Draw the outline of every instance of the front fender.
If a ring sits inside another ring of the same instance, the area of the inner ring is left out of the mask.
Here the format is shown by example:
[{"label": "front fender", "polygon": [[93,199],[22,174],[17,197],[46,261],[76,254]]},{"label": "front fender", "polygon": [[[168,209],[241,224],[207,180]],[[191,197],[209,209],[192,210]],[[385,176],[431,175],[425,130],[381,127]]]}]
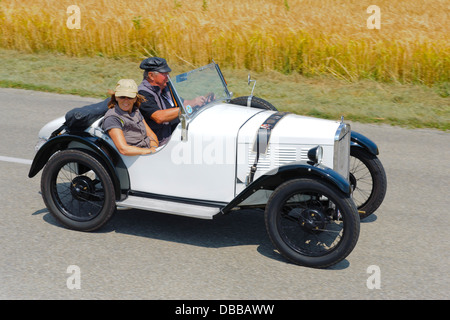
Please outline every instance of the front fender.
[{"label": "front fender", "polygon": [[379,154],[379,151],[377,145],[372,141],[368,138],[358,132],[352,131],[351,134],[351,147],[361,147],[365,149],[371,153],[375,156]]},{"label": "front fender", "polygon": [[116,195],[116,199],[120,199],[122,193],[122,189],[127,189],[129,186],[129,180],[128,173],[125,169],[126,175],[125,182],[120,180],[117,170],[117,166],[121,164],[122,161],[116,150],[103,140],[97,137],[72,135],[60,135],[49,140],[43,145],[41,146],[33,160],[28,176],[31,178],[35,176],[45,165],[49,159],[55,152],[67,149],[70,143],[75,142],[92,151],[95,155],[103,164],[110,175],[114,184]]},{"label": "front fender", "polygon": [[342,192],[347,195],[351,196],[351,187],[349,181],[335,171],[327,167],[321,165],[315,166],[308,164],[305,160],[284,165],[270,171],[260,177],[249,185],[226,206],[222,210],[223,214],[227,212],[252,195],[252,194],[261,189],[273,190],[286,181],[294,179],[312,177],[319,179],[324,180],[338,188]]}]

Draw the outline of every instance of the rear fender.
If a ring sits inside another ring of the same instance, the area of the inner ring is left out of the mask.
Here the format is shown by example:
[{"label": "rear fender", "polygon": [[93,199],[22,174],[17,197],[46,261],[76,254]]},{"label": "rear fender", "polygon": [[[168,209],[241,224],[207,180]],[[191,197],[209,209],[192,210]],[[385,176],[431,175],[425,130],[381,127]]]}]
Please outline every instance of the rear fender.
[{"label": "rear fender", "polygon": [[245,200],[259,190],[263,189],[270,190],[274,190],[283,183],[289,180],[301,178],[313,178],[325,181],[333,185],[343,193],[349,197],[351,194],[351,187],[349,182],[341,175],[335,171],[327,167],[319,165],[315,166],[311,165],[304,161],[291,163],[272,170],[260,177],[249,185],[225,207],[222,209],[222,213],[226,213]]},{"label": "rear fender", "polygon": [[32,178],[42,169],[53,154],[59,151],[68,149],[69,148],[86,149],[89,153],[97,158],[105,167],[112,179],[114,186],[117,200],[121,200],[121,195],[129,190],[129,179],[128,172],[125,167],[118,152],[102,139],[95,137],[88,136],[86,137],[75,135],[61,135],[51,139],[41,146],[33,160],[28,176]]}]

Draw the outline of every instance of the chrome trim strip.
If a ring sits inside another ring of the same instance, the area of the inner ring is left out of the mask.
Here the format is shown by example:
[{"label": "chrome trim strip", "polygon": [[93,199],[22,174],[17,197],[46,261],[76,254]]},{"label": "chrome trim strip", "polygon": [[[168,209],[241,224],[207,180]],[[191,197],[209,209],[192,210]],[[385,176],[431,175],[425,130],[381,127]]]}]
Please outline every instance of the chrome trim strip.
[{"label": "chrome trim strip", "polygon": [[349,179],[349,175],[350,143],[350,139],[351,125],[341,122],[336,132],[334,140],[333,168],[337,172],[347,179]]}]

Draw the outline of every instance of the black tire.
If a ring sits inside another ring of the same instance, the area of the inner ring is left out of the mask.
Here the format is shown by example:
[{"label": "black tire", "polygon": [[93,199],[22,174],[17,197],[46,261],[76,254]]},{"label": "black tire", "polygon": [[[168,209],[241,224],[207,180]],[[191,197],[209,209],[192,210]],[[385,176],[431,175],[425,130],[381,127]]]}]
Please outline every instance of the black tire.
[{"label": "black tire", "polygon": [[349,255],[357,243],[360,228],[358,211],[351,198],[329,184],[317,180],[307,179],[294,179],[286,182],[279,186],[272,194],[266,206],[265,213],[266,228],[270,238],[275,247],[282,255],[295,264],[316,268],[326,268],[339,262]]},{"label": "black tire", "polygon": [[352,147],[350,153],[350,180],[353,190],[353,199],[358,209],[361,219],[367,218],[369,216],[378,209],[384,199],[387,188],[387,178],[383,166],[378,158],[364,149],[359,147]]},{"label": "black tire", "polygon": [[[270,103],[263,99],[253,96],[251,102],[251,107],[260,109],[277,111],[276,107],[274,106]],[[248,100],[248,96],[242,96],[230,100],[230,103],[243,106],[247,106]]]},{"label": "black tire", "polygon": [[44,202],[52,216],[65,227],[80,231],[93,231],[98,229],[104,225],[111,217],[115,210],[115,194],[113,185],[110,176],[103,166],[94,156],[79,150],[65,150],[55,154],[48,162],[43,171],[41,179],[41,191]]}]

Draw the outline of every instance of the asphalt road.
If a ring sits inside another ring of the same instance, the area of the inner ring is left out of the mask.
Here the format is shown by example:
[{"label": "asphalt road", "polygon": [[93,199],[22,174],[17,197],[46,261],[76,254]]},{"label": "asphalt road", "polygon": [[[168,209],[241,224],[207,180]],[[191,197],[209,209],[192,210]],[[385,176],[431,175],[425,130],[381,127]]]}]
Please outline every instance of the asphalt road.
[{"label": "asphalt road", "polygon": [[[40,195],[40,174],[31,180],[27,177],[38,131],[46,123],[75,107],[88,104],[97,100],[71,96],[12,89],[0,89],[1,130],[0,161],[0,299],[262,299],[450,299],[449,263],[450,246],[449,227],[450,134],[432,130],[413,130],[383,125],[352,124],[352,129],[370,137],[377,143],[381,152],[380,158],[385,167],[388,179],[388,191],[384,202],[377,212],[362,223],[359,241],[353,252],[342,262],[330,269],[319,270],[296,266],[287,262],[275,252],[266,233],[262,213],[254,210],[243,211],[211,221],[133,210],[117,212],[109,224],[98,232],[85,233],[68,230],[57,224],[47,211]],[[369,284],[379,284],[378,288]]]}]

